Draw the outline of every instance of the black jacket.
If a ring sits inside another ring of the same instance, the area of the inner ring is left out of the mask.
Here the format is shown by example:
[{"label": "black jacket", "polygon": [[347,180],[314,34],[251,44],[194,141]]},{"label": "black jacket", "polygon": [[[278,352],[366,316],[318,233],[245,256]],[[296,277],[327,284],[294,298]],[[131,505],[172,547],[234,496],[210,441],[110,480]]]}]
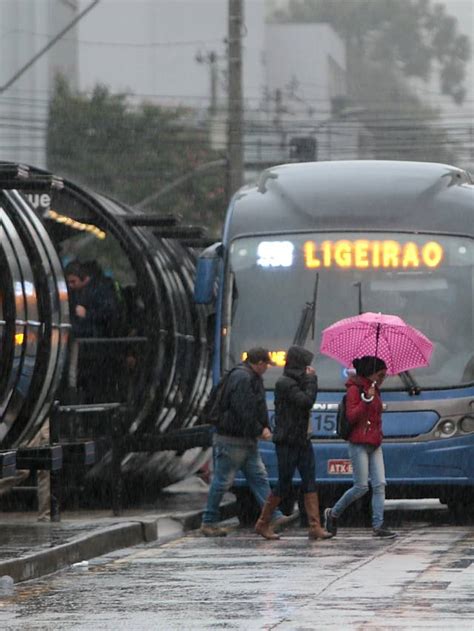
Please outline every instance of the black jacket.
[{"label": "black jacket", "polygon": [[306,366],[310,365],[313,357],[311,352],[301,347],[293,346],[288,350],[286,363],[283,374],[278,380],[275,387],[275,427],[273,439],[276,444],[295,445],[303,445],[308,439],[308,426],[311,409],[316,399],[318,388],[317,376],[306,374]]},{"label": "black jacket", "polygon": [[222,406],[223,410],[222,417],[217,426],[217,434],[237,437],[254,438],[260,436],[264,428],[269,426],[265,392],[262,378],[249,367],[245,362],[235,367],[229,377],[223,396]]},{"label": "black jacket", "polygon": [[[89,283],[82,288],[71,292],[71,321],[73,332],[76,337],[110,337],[116,334],[117,323],[120,316],[120,305],[111,279],[92,276]],[[83,319],[75,315],[75,305],[83,305],[86,310],[86,315]]]}]

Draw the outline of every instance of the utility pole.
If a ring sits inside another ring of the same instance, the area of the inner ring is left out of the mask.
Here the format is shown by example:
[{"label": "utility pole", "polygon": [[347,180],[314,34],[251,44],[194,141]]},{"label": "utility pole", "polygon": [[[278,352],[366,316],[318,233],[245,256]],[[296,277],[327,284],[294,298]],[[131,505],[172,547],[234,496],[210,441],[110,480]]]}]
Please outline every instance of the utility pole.
[{"label": "utility pole", "polygon": [[217,69],[217,62],[218,58],[215,51],[211,51],[204,55],[199,51],[194,58],[200,64],[208,64],[210,69],[210,95],[209,114],[212,116],[216,114],[217,110],[217,80],[218,76]]},{"label": "utility pole", "polygon": [[211,98],[209,110],[211,116],[216,114],[217,110],[217,56],[215,52],[211,51],[208,56],[209,60],[210,70],[210,84]]},{"label": "utility pole", "polygon": [[227,150],[229,166],[228,181],[229,196],[236,192],[243,182],[243,158],[242,125],[242,56],[241,38],[243,17],[243,0],[229,0],[228,9],[228,121]]}]

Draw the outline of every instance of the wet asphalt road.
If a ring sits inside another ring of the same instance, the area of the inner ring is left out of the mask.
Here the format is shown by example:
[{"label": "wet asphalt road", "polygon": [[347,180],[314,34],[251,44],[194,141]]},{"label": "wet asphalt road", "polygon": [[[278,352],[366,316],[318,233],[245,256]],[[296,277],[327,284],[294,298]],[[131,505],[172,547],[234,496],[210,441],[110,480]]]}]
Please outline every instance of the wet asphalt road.
[{"label": "wet asphalt road", "polygon": [[148,544],[95,559],[87,565],[69,569],[43,579],[16,585],[12,594],[0,596],[0,628],[9,631],[30,630],[179,630],[224,629],[306,631],[316,629],[353,630],[415,629],[469,631],[474,630],[474,526],[452,526],[435,514],[427,522],[423,516],[405,513],[406,517],[400,519],[399,538],[388,541],[373,539],[369,529],[358,527],[341,528],[336,539],[310,543],[304,530],[295,526],[284,532],[281,541],[268,542],[254,535],[252,531],[236,529],[224,539],[209,539],[194,533],[162,546]]}]

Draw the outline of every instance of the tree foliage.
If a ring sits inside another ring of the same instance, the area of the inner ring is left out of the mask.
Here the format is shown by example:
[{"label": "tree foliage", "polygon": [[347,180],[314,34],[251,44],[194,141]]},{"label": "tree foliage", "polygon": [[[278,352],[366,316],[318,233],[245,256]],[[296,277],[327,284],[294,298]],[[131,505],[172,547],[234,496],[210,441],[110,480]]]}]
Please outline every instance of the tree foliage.
[{"label": "tree foliage", "polygon": [[[200,165],[213,161],[221,157],[210,148],[206,130],[189,123],[189,112],[183,108],[169,109],[145,103],[132,107],[127,95],[110,94],[106,87],[97,85],[90,97],[72,92],[64,78],[58,76],[50,106],[48,137],[48,168],[96,191],[132,205],[136,204]],[[182,214],[183,222],[204,225],[212,232],[217,232],[222,222],[225,196],[225,172],[221,169],[189,180],[181,187],[171,191],[146,208],[147,212]]]},{"label": "tree foliage", "polygon": [[330,0],[290,0],[287,11],[274,12],[274,19],[281,22],[323,22],[331,24],[346,43],[348,102],[361,108],[360,118],[373,135],[377,159],[406,159],[451,162],[457,161],[452,144],[441,122],[438,110],[432,107],[413,91],[410,80],[414,78],[426,80],[437,70],[442,91],[459,104],[464,99],[465,91],[463,84],[465,73],[465,63],[470,53],[469,39],[457,32],[455,19],[448,15],[442,6],[431,4],[430,0],[352,0],[347,2]]},{"label": "tree foliage", "polygon": [[344,39],[348,47],[348,59],[354,62],[375,62],[396,67],[405,77],[415,77],[426,80],[434,72],[438,72],[442,94],[449,95],[457,104],[462,103],[465,97],[464,81],[467,61],[470,55],[470,40],[458,32],[456,19],[448,14],[442,4],[432,4],[430,0],[355,0],[336,2],[332,0],[290,0],[288,10],[276,13],[274,17],[280,21],[305,22],[329,22]]}]

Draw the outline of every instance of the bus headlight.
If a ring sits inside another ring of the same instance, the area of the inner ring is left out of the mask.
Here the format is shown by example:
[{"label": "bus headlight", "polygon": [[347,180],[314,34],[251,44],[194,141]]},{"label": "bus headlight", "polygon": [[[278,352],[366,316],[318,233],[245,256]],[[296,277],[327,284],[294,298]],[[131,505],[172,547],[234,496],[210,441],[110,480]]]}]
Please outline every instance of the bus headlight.
[{"label": "bus headlight", "polygon": [[449,436],[455,433],[456,429],[456,427],[455,423],[451,420],[447,420],[440,423],[439,428],[441,434],[445,436]]},{"label": "bus headlight", "polygon": [[472,416],[466,416],[461,419],[460,426],[461,430],[466,433],[470,433],[474,432],[474,417]]}]

